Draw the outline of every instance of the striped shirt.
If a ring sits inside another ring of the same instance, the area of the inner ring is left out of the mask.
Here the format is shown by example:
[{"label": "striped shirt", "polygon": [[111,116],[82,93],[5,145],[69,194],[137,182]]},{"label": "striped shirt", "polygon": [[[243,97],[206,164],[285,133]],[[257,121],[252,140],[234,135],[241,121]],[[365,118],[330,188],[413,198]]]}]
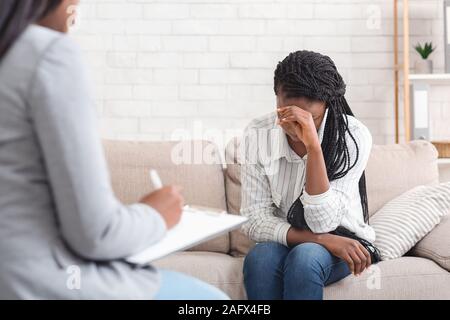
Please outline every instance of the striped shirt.
[{"label": "striped shirt", "polygon": [[[275,112],[253,120],[245,130],[240,150],[242,197],[241,214],[249,218],[248,222],[241,229],[253,240],[257,242],[272,241],[287,245],[287,235],[290,225],[287,221],[286,216],[292,204],[299,196],[304,206],[305,219],[310,229],[315,233],[327,233],[335,230],[338,226],[342,226],[353,232],[358,236],[371,242],[375,241],[375,232],[369,225],[364,222],[358,183],[367,163],[370,154],[372,143],[372,137],[367,127],[354,117],[348,115],[349,129],[355,139],[359,149],[359,158],[355,165],[344,177],[330,182],[330,189],[321,195],[309,195],[305,189],[307,154],[303,157],[298,156],[290,147],[285,132],[276,124],[277,116]],[[352,139],[347,133],[346,138],[352,165],[356,159],[357,149]],[[324,129],[328,112],[327,108],[324,118],[318,131],[319,141],[322,142]]]}]

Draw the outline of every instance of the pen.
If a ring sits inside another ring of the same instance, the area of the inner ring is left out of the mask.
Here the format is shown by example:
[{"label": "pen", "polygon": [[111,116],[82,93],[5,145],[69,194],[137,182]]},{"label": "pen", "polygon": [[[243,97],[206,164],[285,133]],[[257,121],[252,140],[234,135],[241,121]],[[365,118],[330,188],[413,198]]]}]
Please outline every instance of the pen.
[{"label": "pen", "polygon": [[161,189],[163,187],[161,179],[159,175],[156,170],[152,169],[151,171],[150,169],[150,178],[151,182],[153,185],[155,189]]}]

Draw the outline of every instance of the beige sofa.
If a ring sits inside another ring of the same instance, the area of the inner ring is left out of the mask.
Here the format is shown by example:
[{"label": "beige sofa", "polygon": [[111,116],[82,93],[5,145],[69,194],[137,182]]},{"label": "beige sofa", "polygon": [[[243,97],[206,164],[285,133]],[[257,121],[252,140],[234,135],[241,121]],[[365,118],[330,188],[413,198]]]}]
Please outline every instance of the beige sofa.
[{"label": "beige sofa", "polygon": [[[181,146],[174,142],[129,142],[105,141],[105,148],[115,191],[120,199],[127,203],[137,201],[143,194],[152,190],[148,177],[148,168],[157,168],[165,184],[177,184],[183,186],[187,203],[223,209],[235,214],[239,211],[240,199],[239,167],[236,163],[236,140],[228,145],[226,152],[227,166],[223,167],[219,151],[213,144],[206,142],[186,142]],[[450,263],[450,219],[446,218],[439,227],[437,240],[435,235],[426,241],[428,248],[413,250],[407,256],[391,261],[384,261],[378,264],[379,270],[373,274],[365,272],[359,277],[350,276],[325,288],[325,299],[450,299],[450,274],[447,270]],[[388,201],[417,185],[438,183],[439,177],[436,149],[428,142],[418,141],[405,145],[374,146],[366,172],[368,184],[369,211],[372,215]],[[208,242],[186,252],[178,253],[156,262],[157,267],[180,271],[202,279],[222,289],[234,299],[245,299],[246,295],[243,285],[242,268],[244,256],[253,244],[238,230]],[[430,244],[438,249],[437,253],[429,249]],[[434,260],[418,257],[413,255],[426,256]],[[182,160],[187,163],[175,164],[173,160],[178,163]],[[195,152],[189,153],[192,148]]]}]

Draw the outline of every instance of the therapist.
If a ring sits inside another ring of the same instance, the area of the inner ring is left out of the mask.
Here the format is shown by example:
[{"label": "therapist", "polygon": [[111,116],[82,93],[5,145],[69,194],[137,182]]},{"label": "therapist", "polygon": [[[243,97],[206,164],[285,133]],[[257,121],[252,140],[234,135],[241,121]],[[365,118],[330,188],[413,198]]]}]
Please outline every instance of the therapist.
[{"label": "therapist", "polygon": [[221,291],[196,279],[175,272],[159,271],[150,266],[139,268],[124,262],[124,258],[158,242],[180,219],[183,202],[179,187],[166,187],[144,197],[141,202],[127,206],[119,202],[113,194],[97,128],[96,115],[87,73],[78,48],[66,35],[77,0],[1,0],[0,8],[0,299],[227,299]]}]

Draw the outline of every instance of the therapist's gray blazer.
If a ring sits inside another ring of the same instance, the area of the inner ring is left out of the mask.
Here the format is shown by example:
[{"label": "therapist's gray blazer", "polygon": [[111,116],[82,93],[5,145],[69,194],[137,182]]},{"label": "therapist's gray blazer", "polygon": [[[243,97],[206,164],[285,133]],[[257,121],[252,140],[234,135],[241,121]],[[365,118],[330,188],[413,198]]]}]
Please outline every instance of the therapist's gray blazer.
[{"label": "therapist's gray blazer", "polygon": [[125,206],[116,199],[112,190],[97,128],[96,116],[84,65],[78,48],[67,36],[42,27],[30,26],[0,62],[0,299],[152,299],[159,288],[159,275],[153,267],[137,268],[126,263],[121,259],[159,241],[166,232],[166,226],[160,215],[150,207],[140,204]]}]

